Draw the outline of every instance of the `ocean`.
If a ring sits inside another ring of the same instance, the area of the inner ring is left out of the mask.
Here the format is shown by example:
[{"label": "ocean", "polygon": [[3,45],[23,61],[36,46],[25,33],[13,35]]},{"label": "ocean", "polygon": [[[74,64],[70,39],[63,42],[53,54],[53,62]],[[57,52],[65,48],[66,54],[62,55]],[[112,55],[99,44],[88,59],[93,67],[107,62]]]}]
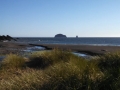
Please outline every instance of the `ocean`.
[{"label": "ocean", "polygon": [[20,38],[16,41],[21,43],[36,44],[63,44],[68,45],[66,44],[75,45],[88,45],[103,46],[120,46],[120,37],[116,38],[117,37],[110,37],[106,38],[96,37],[98,38],[94,37],[88,37],[74,38],[55,38],[49,37],[51,38],[46,37],[42,38],[43,37],[18,37]]}]

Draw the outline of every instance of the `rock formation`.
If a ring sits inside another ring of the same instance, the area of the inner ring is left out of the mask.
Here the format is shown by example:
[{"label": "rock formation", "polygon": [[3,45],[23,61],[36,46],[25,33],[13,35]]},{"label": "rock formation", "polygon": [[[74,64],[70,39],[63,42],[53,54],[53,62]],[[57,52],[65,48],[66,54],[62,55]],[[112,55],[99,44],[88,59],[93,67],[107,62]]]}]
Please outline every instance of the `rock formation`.
[{"label": "rock formation", "polygon": [[75,37],[78,38],[78,36]]},{"label": "rock formation", "polygon": [[5,41],[6,40],[11,41],[12,40],[16,41],[17,40],[8,35],[4,36],[6,35],[2,35],[1,37],[0,35],[0,41]]},{"label": "rock formation", "polygon": [[67,38],[66,35],[61,34],[57,34],[56,33],[55,38]]}]

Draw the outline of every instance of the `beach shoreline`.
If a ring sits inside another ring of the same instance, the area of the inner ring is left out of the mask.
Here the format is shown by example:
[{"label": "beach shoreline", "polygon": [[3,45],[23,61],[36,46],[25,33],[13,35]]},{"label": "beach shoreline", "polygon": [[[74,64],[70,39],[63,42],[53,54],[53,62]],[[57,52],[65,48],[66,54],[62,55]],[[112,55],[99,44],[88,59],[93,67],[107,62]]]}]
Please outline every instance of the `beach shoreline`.
[{"label": "beach shoreline", "polygon": [[[5,53],[9,53],[10,51],[8,51],[12,49],[10,48],[14,49],[23,50],[28,47],[38,46],[43,47],[47,50],[51,50],[55,48],[64,50],[68,50],[73,52],[84,53],[91,55],[102,55],[109,52],[115,52],[120,51],[120,46],[96,46],[92,45],[94,46],[90,45],[70,45],[56,44],[30,44],[24,43],[10,42],[0,42],[0,52],[4,54]],[[13,50],[11,51],[13,52],[15,51]]]},{"label": "beach shoreline", "polygon": [[[28,57],[24,55],[18,54],[10,54],[6,56],[0,57],[1,69],[0,86],[1,90],[9,90],[9,88],[15,88],[16,90],[21,89],[29,89],[33,88],[37,89],[48,90],[52,88],[56,88],[56,86],[61,85],[65,86],[68,85],[69,87],[73,87],[74,90],[75,88],[75,87],[74,86],[78,85],[76,89],[83,89],[83,87],[87,88],[85,83],[90,83],[89,86],[93,88],[92,89],[99,89],[97,90],[101,89],[101,86],[102,85],[110,85],[111,88],[112,83],[114,86],[114,83],[108,82],[109,81],[115,81],[113,82],[118,83],[119,82],[114,79],[119,78],[120,58],[120,53],[116,53],[112,54],[101,55],[110,51],[113,52],[120,49],[120,47],[99,46],[79,45],[57,45],[51,44],[53,45],[47,44],[34,44],[14,43],[9,42],[5,43],[0,43],[0,49],[6,50],[5,49],[5,48],[9,50],[10,48],[15,49],[19,48],[20,49],[24,49],[28,47],[43,47],[47,49],[52,51],[43,53],[39,52],[41,51],[31,53],[27,53]],[[73,53],[76,52],[82,52],[83,49],[84,53],[88,53],[89,55],[84,56],[80,56],[80,58],[77,54],[79,53]],[[67,52],[59,50],[60,49],[65,50],[69,50],[72,52]],[[102,56],[90,56],[90,54],[96,55],[100,55]],[[47,80],[48,85],[47,89],[46,88],[46,82]],[[102,86],[103,90],[106,87]],[[96,87],[97,88],[92,87],[96,85]],[[57,89],[61,89],[58,86]],[[110,89],[108,86],[106,89]],[[100,85],[100,86],[97,86],[99,83]],[[100,54],[99,50],[100,51],[102,52]],[[59,49],[55,49],[53,48],[57,48]],[[57,83],[55,82],[57,79]],[[39,88],[36,86],[40,86]],[[54,50],[52,50],[50,49],[54,49]],[[24,54],[24,52],[21,53]],[[81,85],[78,84],[81,83]],[[102,49],[107,49],[105,50]],[[8,52],[7,50],[6,53]],[[90,76],[89,78],[87,77]],[[77,83],[74,82],[79,82]],[[65,85],[62,84],[64,83]],[[32,87],[30,86],[33,85]]]},{"label": "beach shoreline", "polygon": [[55,44],[29,44],[32,45],[37,45],[45,48],[51,50],[55,48],[65,50],[69,50],[73,52],[79,52],[77,53],[81,52],[79,53],[85,53],[91,55],[102,55],[109,52],[115,52],[120,51],[120,46],[101,46],[87,45],[69,45]]}]

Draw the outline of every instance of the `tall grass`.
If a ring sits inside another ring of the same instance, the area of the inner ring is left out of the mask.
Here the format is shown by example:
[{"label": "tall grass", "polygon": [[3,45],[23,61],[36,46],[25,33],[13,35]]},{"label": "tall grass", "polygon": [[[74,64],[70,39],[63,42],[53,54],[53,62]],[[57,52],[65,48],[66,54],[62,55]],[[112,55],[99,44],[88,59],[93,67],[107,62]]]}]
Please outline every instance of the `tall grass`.
[{"label": "tall grass", "polygon": [[104,74],[105,76],[103,79],[103,80],[100,85],[100,87],[104,88],[104,90],[108,89],[111,90],[116,90],[120,89],[120,83],[117,82],[120,82],[120,52],[116,52],[114,53],[108,53],[103,56],[101,56],[98,60],[98,66]]},{"label": "tall grass", "polygon": [[9,54],[9,56],[8,54],[4,60],[3,60],[1,64],[1,68],[5,68],[10,69],[11,68],[12,69],[17,68],[21,68],[25,66],[25,59],[22,57],[18,55],[14,54]]},{"label": "tall grass", "polygon": [[[82,59],[78,59],[80,60],[76,63],[78,64],[80,65],[77,65],[75,63],[71,63],[71,61],[64,63],[63,62],[61,63],[56,64],[53,66],[49,67],[48,71],[47,69],[46,72],[46,73],[50,78],[49,82],[48,82],[44,85],[42,86],[42,90],[96,90],[97,84],[96,85],[97,80],[101,80],[103,75],[101,74],[103,73],[98,70],[96,66],[93,66],[89,64],[85,61],[84,63]],[[78,66],[81,65],[81,63],[84,65],[80,66]],[[82,67],[83,66],[85,67]],[[88,67],[90,68],[87,68]]]},{"label": "tall grass", "polygon": [[68,51],[64,51],[55,49],[51,51],[42,52],[38,52],[34,53],[31,55],[29,60],[31,60],[26,64],[30,67],[36,67],[34,68],[38,67],[36,68],[40,67],[38,68],[44,68],[48,67],[48,66],[58,62],[66,62],[74,55],[70,52]]},{"label": "tall grass", "polygon": [[39,90],[42,85],[46,82],[47,82],[47,77],[46,76],[42,71],[38,70],[27,69],[27,70],[22,71],[21,69],[20,74],[22,75],[11,76],[7,79],[4,79],[0,81],[0,90]]},{"label": "tall grass", "polygon": [[[18,74],[14,74],[15,71],[12,71],[13,74],[9,74],[9,75],[8,78],[0,76],[0,86],[0,90],[119,90],[120,88],[120,53],[112,53],[106,54],[104,55],[89,61],[85,59],[74,55],[70,52],[68,51],[64,51],[55,49],[55,50],[50,51],[46,52],[40,52],[34,53],[32,54],[27,62],[27,65],[24,58],[17,55],[10,55],[3,61],[4,63],[2,67],[7,67],[7,70],[9,70],[9,68],[17,68],[17,70]],[[2,75],[7,74],[10,72],[6,72],[3,74],[0,73],[0,75]],[[25,63],[26,65],[26,68],[21,69],[21,67],[24,67]]]},{"label": "tall grass", "polygon": [[[15,90],[49,90],[76,90],[80,89],[89,90],[94,88],[96,84],[95,83],[96,81],[101,79],[101,73],[98,68],[94,65],[89,64],[89,62],[75,56],[76,60],[77,58],[76,62],[72,62],[74,61],[71,59],[67,62],[61,62],[54,64],[50,66],[44,70],[27,69],[27,70],[23,72],[21,70],[20,74],[22,75],[16,75],[14,78],[13,76],[10,78],[6,80],[2,80],[2,82],[0,84],[0,89],[4,90],[8,89]],[[83,66],[78,66],[81,65]],[[77,66],[76,64],[77,62]],[[90,68],[87,68],[88,67]],[[97,77],[94,77],[95,76]]]}]

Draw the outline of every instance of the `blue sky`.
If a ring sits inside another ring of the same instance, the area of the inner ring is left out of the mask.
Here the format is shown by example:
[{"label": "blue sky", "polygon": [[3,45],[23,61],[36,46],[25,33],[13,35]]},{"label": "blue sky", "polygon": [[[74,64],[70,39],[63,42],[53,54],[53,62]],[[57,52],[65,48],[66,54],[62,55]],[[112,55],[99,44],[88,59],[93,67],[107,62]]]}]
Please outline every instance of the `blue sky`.
[{"label": "blue sky", "polygon": [[0,35],[8,35],[16,37],[52,37],[56,34],[61,33],[66,35],[69,37],[74,37],[77,35],[80,37],[120,37],[120,0],[0,0]]}]

